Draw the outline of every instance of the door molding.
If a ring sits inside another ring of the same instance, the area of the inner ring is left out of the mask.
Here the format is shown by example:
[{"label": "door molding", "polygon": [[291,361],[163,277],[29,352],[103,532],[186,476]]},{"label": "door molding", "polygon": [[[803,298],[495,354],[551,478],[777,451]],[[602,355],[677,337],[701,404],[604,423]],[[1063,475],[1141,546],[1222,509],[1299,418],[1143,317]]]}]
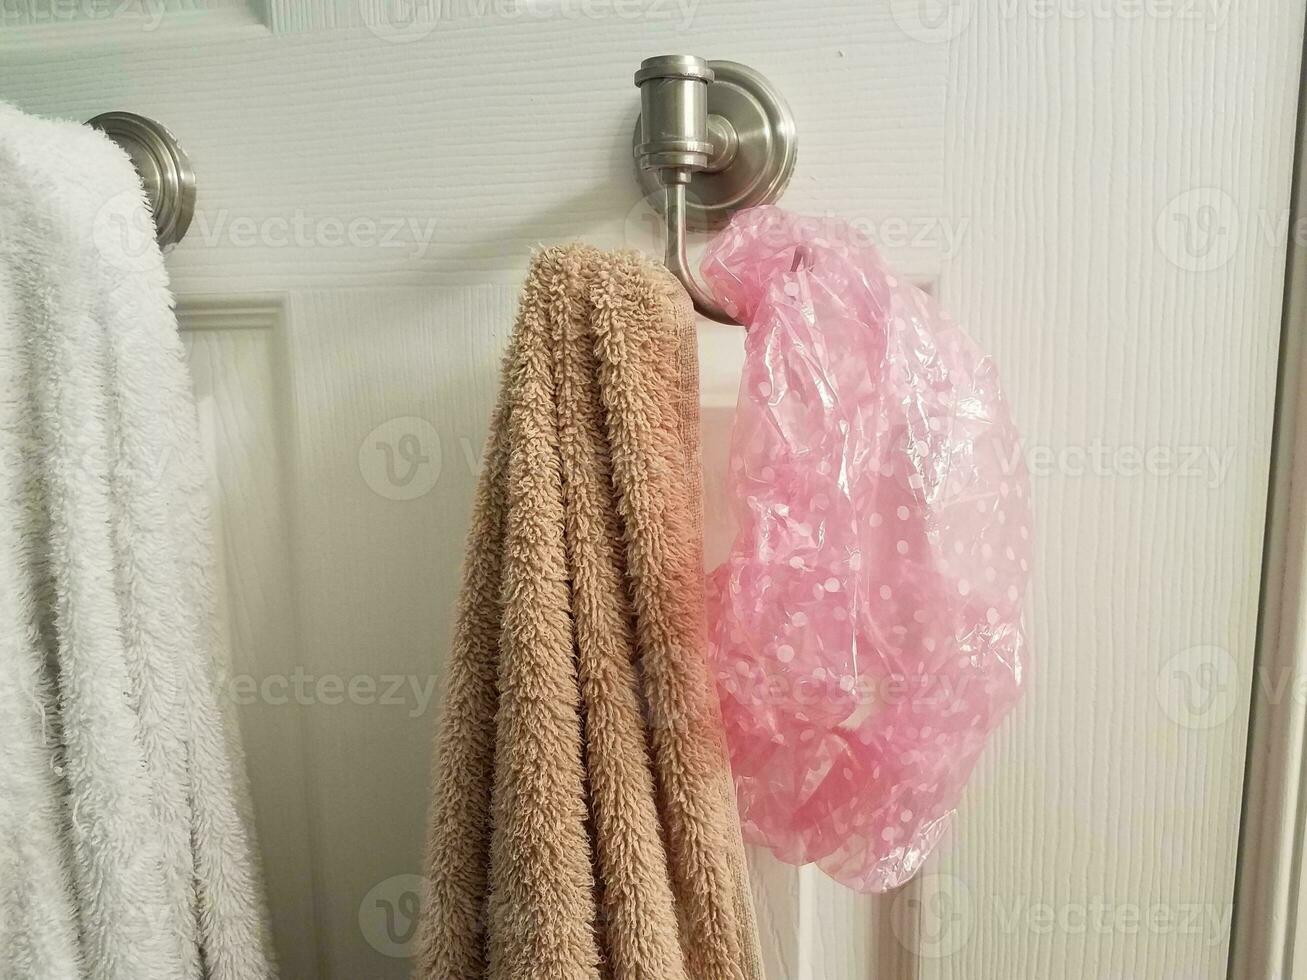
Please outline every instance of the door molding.
[{"label": "door molding", "polygon": [[262,293],[239,296],[194,293],[176,298],[175,312],[180,329],[184,331],[253,329],[258,330],[276,330],[284,315],[285,297],[279,293]]},{"label": "door molding", "polygon": [[295,612],[298,591],[292,534],[296,478],[287,450],[294,438],[285,295],[211,295],[187,293],[178,296],[175,308],[195,392],[200,439],[208,472],[215,557],[214,568],[219,626],[227,659],[221,666],[221,704],[240,732],[249,797],[245,802],[254,825],[277,956],[284,977],[309,980],[320,978],[319,873],[314,861],[319,822],[310,793],[314,774],[304,707],[292,700],[250,694],[270,678],[288,678],[308,662]]}]

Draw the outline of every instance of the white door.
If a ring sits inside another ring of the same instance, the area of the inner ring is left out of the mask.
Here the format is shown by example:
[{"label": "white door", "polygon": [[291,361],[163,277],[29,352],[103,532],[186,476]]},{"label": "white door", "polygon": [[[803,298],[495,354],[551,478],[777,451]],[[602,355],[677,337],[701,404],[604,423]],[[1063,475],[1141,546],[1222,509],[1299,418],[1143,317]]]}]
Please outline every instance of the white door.
[{"label": "white door", "polygon": [[[903,272],[927,281],[998,361],[1027,442],[1037,508],[1038,563],[1029,605],[1033,658],[1025,699],[984,755],[949,837],[919,883],[875,901],[757,855],[753,866],[771,977],[820,979],[1223,978],[1229,939],[1271,430],[1304,0],[427,0],[395,7],[378,0],[7,0],[0,9],[0,98],[31,112],[83,119],[112,108],[144,113],[170,126],[191,153],[200,184],[199,215],[169,263],[188,338],[220,514],[227,618],[278,951],[288,980],[404,977],[426,808],[431,731],[476,466],[520,278],[536,243],[579,237],[603,246],[650,245],[629,160],[641,58],[676,52],[742,61],[765,73],[792,103],[801,134],[797,174],[782,203],[800,213],[845,215],[873,232]],[[720,472],[741,354],[740,331],[705,323],[702,334],[710,548],[723,546]]]}]

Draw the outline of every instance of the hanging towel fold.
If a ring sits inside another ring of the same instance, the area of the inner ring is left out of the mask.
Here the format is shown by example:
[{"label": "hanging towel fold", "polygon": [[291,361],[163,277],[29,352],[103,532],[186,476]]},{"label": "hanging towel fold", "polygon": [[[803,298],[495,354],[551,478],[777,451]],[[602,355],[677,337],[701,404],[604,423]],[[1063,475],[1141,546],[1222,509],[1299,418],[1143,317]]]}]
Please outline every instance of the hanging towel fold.
[{"label": "hanging towel fold", "polygon": [[705,662],[697,368],[693,312],[685,292],[665,270],[634,253],[605,253],[580,244],[544,249],[532,262],[506,362],[472,522],[438,746],[417,975],[421,980],[761,980],[756,928],[718,709]]},{"label": "hanging towel fold", "polygon": [[38,120],[0,104],[0,631],[0,940],[0,977],[27,980],[258,980],[272,976],[250,834],[242,810],[243,766],[223,723],[213,671],[218,650],[204,474],[195,408],[164,270],[139,182],[126,156],[103,135],[78,124]]}]

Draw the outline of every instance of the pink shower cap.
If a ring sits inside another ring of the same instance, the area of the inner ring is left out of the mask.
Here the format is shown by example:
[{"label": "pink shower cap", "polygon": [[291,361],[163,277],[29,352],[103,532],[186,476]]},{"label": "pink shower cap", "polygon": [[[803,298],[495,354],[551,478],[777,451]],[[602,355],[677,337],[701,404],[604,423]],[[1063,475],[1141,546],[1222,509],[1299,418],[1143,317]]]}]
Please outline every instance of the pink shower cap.
[{"label": "pink shower cap", "polygon": [[1029,485],[1020,444],[992,362],[927,294],[891,273],[874,247],[846,224],[795,217],[774,206],[739,212],[703,258],[703,273],[722,307],[747,325],[746,360],[732,436],[729,483],[739,529],[729,556],[709,579],[710,654],[717,680],[746,837],[793,864],[815,863],[834,878],[861,891],[884,892],[915,874],[942,833],[987,737],[1018,697],[1025,643],[1021,615],[1031,556]]}]

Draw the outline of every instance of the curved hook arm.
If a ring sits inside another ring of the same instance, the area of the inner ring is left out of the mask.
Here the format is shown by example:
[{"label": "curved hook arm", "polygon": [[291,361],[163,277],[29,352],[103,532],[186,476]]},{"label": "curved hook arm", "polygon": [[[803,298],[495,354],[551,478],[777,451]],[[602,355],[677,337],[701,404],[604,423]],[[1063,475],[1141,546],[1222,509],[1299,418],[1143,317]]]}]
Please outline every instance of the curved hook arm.
[{"label": "curved hook arm", "polygon": [[[699,314],[723,324],[739,325],[695,278],[687,257],[687,224],[691,213],[717,220],[743,208],[775,201],[790,177],[795,159],[794,121],[788,107],[767,80],[748,67],[730,61],[710,61],[691,55],[666,55],[645,59],[633,79],[640,91],[641,109],[633,144],[637,175],[647,196],[661,191],[665,228],[665,264],[687,290]],[[688,204],[686,187],[695,181],[695,203]],[[712,226],[715,220],[694,223]]]},{"label": "curved hook arm", "polygon": [[719,323],[738,326],[742,325],[723,310],[704,287],[698,282],[690,268],[687,255],[686,202],[686,190],[684,182],[664,183],[664,210],[666,221],[665,250],[665,265],[682,284],[691,298],[695,309],[700,314]]}]

